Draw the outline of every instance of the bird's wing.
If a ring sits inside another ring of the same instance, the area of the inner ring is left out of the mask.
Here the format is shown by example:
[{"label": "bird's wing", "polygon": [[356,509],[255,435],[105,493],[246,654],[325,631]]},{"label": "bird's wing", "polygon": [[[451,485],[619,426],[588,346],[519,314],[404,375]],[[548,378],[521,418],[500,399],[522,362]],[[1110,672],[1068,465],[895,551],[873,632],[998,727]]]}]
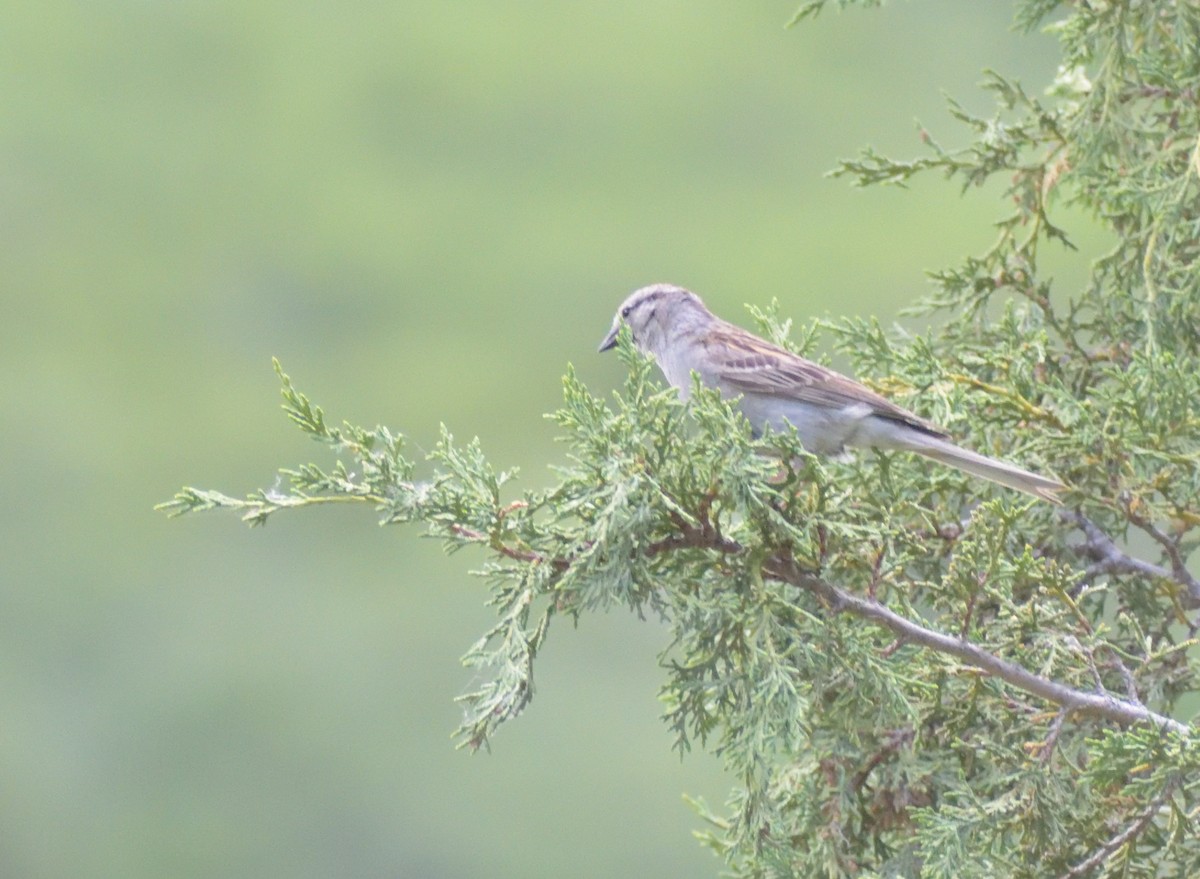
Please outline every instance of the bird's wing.
[{"label": "bird's wing", "polygon": [[711,329],[704,342],[711,363],[716,366],[716,377],[720,384],[734,393],[781,397],[818,406],[840,409],[865,404],[877,416],[900,422],[935,436],[946,437],[946,432],[844,375],[794,354],[731,325],[723,325]]}]

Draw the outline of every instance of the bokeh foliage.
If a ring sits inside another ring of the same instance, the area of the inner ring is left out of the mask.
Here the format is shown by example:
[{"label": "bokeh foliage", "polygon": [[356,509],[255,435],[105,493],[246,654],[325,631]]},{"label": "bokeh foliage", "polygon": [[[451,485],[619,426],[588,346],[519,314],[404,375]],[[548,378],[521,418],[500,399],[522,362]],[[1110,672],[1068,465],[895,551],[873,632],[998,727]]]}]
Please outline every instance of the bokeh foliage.
[{"label": "bokeh foliage", "polygon": [[[1200,10],[1189,4],[1025,4],[1018,18],[1033,29],[1053,14],[1065,62],[1043,98],[996,73],[985,84],[998,106],[990,117],[951,107],[974,140],[966,149],[949,150],[928,134],[929,155],[903,162],[869,150],[837,169],[861,184],[900,183],[933,170],[972,188],[999,177],[1011,205],[990,251],[933,275],[937,291],[913,310],[944,319],[921,339],[888,332],[868,320],[812,325],[799,348],[812,356],[823,333],[884,391],[985,451],[1057,473],[1072,486],[1061,511],[900,455],[870,456],[854,464],[813,460],[789,436],[755,440],[727,403],[699,391],[686,406],[655,382],[650,365],[622,344],[630,376],[622,394],[603,400],[568,373],[563,406],[552,417],[569,449],[556,485],[516,495],[474,442],[461,446],[447,432],[430,456],[436,473],[420,480],[399,436],[385,428],[334,427],[282,374],[286,410],[299,427],[331,448],[340,463],[284,471],[290,487],[238,498],[187,488],[166,506],[173,513],[232,507],[257,524],[281,509],[327,503],[369,502],[386,523],[421,522],[451,549],[481,544],[498,621],[466,655],[485,682],[464,696],[463,744],[477,748],[532,698],[535,662],[554,621],[619,606],[665,619],[672,637],[661,658],[667,719],[680,749],[702,746],[719,753],[739,783],[725,812],[696,804],[713,828],[705,838],[738,875],[1020,876],[1193,875],[1200,871],[1200,775],[1187,698],[1195,689],[1194,636],[1200,589],[1187,567],[1200,521],[1197,426],[1192,403],[1200,394],[1200,278],[1195,261],[1200,232]],[[1088,286],[1062,290],[1041,269],[1047,248],[1074,246],[1059,210],[1081,205],[1112,230],[1117,244],[1096,256]],[[1076,694],[1105,697],[1125,714],[1038,693],[943,646],[926,634],[948,636]],[[758,313],[759,330],[783,340],[788,330],[768,311]]]},{"label": "bokeh foliage", "polygon": [[916,144],[910,117],[941,118],[940,87],[968,94],[982,59],[1029,79],[1053,69],[1053,39],[1009,33],[1010,7],[931,0],[784,30],[792,3],[729,4],[726,0],[618,0],[604,4],[362,2],[338,8],[271,0],[110,3],[5,4],[0,142],[3,408],[0,535],[0,713],[3,717],[0,874],[27,877],[436,875],[692,875],[710,872],[709,854],[691,843],[681,789],[718,801],[729,783],[712,755],[664,761],[654,657],[664,631],[622,612],[590,616],[573,636],[552,638],[539,672],[538,701],[489,759],[463,760],[446,740],[462,714],[450,695],[475,686],[456,660],[487,624],[469,552],[451,559],[399,529],[362,528],[370,508],[351,505],[244,533],[214,516],[182,528],[150,510],[181,479],[230,488],[271,484],[271,463],[305,456],[306,440],[273,410],[272,352],[341,416],[402,426],[417,458],[437,441],[439,420],[484,439],[492,460],[521,466],[523,486],[545,484],[555,428],[539,416],[558,404],[563,366],[570,359],[594,390],[620,384],[622,364],[593,350],[624,290],[657,278],[691,284],[728,315],[778,294],[790,314],[891,314],[923,284],[921,266],[942,264],[986,241],[989,204],[936,186],[851,193],[821,173],[863,141],[902,151]]}]

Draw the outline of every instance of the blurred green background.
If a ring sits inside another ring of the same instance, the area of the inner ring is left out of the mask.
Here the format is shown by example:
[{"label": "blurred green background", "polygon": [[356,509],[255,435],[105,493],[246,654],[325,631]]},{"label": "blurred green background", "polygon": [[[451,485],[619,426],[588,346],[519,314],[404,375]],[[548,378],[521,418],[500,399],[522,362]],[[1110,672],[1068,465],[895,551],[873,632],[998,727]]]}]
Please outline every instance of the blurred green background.
[{"label": "blurred green background", "polygon": [[369,509],[304,511],[250,532],[231,516],[170,521],[150,509],[185,483],[238,493],[274,482],[274,468],[322,456],[280,413],[272,354],[333,419],[387,424],[427,450],[441,421],[538,486],[562,453],[541,414],[556,407],[567,362],[601,392],[620,384],[621,364],[593,353],[619,301],[634,287],[664,279],[693,287],[721,314],[744,322],[743,303],[782,300],[785,315],[878,315],[885,319],[928,288],[921,272],[985,248],[1004,205],[989,195],[960,199],[953,184],[861,192],[821,174],[866,143],[905,156],[919,153],[914,117],[951,144],[964,141],[943,110],[942,89],[982,112],[990,102],[973,87],[988,66],[1038,87],[1052,78],[1058,55],[1050,37],[1011,34],[1007,3],[915,2],[838,15],[784,30],[797,2],[418,3],[112,2],[13,4],[0,13],[1,404],[0,651],[0,876],[211,877],[716,876],[720,864],[688,836],[699,823],[680,798],[684,791],[720,804],[730,785],[709,755],[674,756],[656,698],[661,628],[617,613],[553,630],[532,708],[477,757],[452,750],[456,695],[472,683],[457,659],[490,621],[470,551],[449,560],[414,530],[378,528]]}]

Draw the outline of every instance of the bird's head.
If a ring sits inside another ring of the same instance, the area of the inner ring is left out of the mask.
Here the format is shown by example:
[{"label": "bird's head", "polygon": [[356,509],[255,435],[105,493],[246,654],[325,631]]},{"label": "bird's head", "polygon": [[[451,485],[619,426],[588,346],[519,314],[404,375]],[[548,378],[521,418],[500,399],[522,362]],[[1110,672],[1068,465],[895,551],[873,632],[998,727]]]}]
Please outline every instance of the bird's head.
[{"label": "bird's head", "polygon": [[620,328],[623,324],[629,327],[634,344],[641,352],[656,355],[660,352],[665,341],[673,334],[706,324],[713,317],[696,294],[684,288],[669,284],[661,283],[640,288],[629,295],[616,312],[610,331],[599,346],[599,351],[603,352],[615,347]]}]

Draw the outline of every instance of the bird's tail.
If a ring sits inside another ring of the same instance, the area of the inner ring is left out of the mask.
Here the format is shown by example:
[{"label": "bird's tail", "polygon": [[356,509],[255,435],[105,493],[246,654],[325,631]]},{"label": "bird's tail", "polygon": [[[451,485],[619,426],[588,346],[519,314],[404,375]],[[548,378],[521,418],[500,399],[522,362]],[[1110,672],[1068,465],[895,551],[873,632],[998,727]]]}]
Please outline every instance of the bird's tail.
[{"label": "bird's tail", "polygon": [[926,457],[979,477],[1028,494],[1051,503],[1061,505],[1062,501],[1057,495],[1068,486],[1058,480],[1033,473],[1011,464],[973,452],[938,438],[927,437],[919,444],[911,445],[912,450]]}]

